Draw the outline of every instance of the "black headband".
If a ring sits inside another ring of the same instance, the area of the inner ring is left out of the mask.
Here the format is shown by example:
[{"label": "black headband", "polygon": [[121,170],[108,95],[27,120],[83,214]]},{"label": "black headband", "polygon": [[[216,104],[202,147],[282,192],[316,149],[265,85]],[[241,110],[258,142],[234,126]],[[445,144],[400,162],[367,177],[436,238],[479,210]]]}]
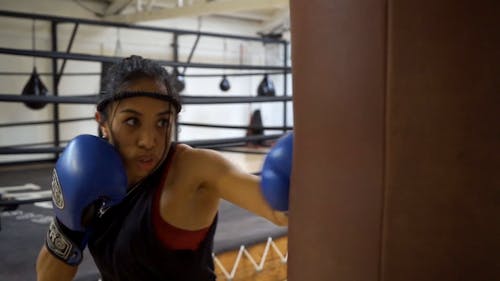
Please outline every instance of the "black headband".
[{"label": "black headband", "polygon": [[181,109],[181,105],[180,101],[176,98],[170,95],[162,93],[154,92],[130,91],[124,91],[126,92],[121,92],[114,94],[105,94],[101,96],[97,105],[97,111],[102,112],[106,108],[109,103],[127,98],[134,97],[149,97],[166,101],[171,103],[175,107],[176,113],[179,113]]}]

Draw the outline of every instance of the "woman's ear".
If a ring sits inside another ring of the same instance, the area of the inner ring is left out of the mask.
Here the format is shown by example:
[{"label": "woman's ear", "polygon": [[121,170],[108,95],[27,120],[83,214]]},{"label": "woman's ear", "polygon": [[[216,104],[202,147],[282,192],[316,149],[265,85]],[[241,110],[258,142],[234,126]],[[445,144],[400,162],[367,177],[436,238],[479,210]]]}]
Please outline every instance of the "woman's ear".
[{"label": "woman's ear", "polygon": [[96,112],[95,115],[95,119],[98,124],[99,124],[99,128],[102,134],[102,137],[107,139],[109,135],[109,129],[105,121],[105,117],[100,112]]}]

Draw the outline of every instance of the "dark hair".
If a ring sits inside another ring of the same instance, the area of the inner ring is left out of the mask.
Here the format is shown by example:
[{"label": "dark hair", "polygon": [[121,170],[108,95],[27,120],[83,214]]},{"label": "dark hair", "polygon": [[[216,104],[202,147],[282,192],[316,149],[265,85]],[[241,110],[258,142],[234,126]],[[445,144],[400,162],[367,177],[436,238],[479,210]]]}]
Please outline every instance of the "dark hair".
[{"label": "dark hair", "polygon": [[[165,68],[155,61],[141,57],[142,56],[133,55],[120,61],[109,68],[106,74],[104,92],[100,100],[97,105],[97,110],[105,114],[106,108],[111,101],[133,96],[148,96],[166,100],[172,103],[176,109],[177,113],[181,110],[180,96],[171,86],[170,80],[172,79]],[[166,87],[168,93],[138,93],[122,92],[123,85],[127,82],[145,77],[153,79],[163,83]]]}]

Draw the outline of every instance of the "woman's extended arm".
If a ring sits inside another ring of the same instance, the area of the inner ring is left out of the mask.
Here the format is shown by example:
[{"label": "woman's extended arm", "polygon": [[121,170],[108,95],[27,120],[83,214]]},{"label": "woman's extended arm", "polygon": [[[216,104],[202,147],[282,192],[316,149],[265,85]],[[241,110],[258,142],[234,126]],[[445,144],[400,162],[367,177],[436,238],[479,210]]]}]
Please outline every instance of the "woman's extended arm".
[{"label": "woman's extended arm", "polygon": [[260,182],[260,177],[245,172],[225,158],[219,152],[207,150],[202,150],[201,152],[203,155],[200,169],[204,167],[202,173],[204,173],[205,182],[204,186],[212,189],[222,198],[232,203],[250,211],[269,220],[277,225],[284,226],[288,225],[288,218],[285,213],[273,210],[264,197],[261,191]]},{"label": "woman's extended arm", "polygon": [[71,266],[63,262],[51,254],[44,245],[39,253],[38,258],[36,263],[37,281],[69,281],[73,279],[77,272],[78,266]]}]

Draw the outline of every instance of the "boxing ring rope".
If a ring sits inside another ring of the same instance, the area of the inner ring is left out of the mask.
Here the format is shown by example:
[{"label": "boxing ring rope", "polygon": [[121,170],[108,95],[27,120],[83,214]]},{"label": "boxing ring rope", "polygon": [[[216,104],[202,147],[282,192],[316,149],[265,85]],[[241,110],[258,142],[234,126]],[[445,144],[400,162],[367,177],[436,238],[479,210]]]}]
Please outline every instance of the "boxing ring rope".
[{"label": "boxing ring rope", "polygon": [[244,130],[250,129],[275,130],[282,130],[284,129],[289,130],[293,130],[292,126],[258,126],[253,125],[247,126],[227,125],[220,125],[201,123],[181,122],[177,124],[184,126],[206,127],[212,128],[233,129],[246,129]]},{"label": "boxing ring rope", "polygon": [[70,104],[93,104],[95,105],[98,100],[98,95],[74,96],[52,96],[54,95],[48,96],[32,96],[9,94],[0,94],[0,101],[3,102],[45,102],[59,104],[59,103]]},{"label": "boxing ring rope", "polygon": [[[228,77],[249,76],[254,76],[273,75],[283,75],[283,72],[248,72],[244,73],[230,73],[210,74],[185,74],[182,76],[189,77],[197,78],[208,77],[220,77],[224,75]],[[286,72],[289,73],[291,72]]]},{"label": "boxing ring rope", "polygon": [[[0,71],[0,76],[29,76],[33,73],[29,72],[11,71]],[[64,73],[64,76],[99,76],[102,74],[99,72],[68,72]],[[40,76],[52,76],[53,74],[54,73],[48,72],[38,72],[39,77]]]},{"label": "boxing ring rope", "polygon": [[[221,125],[202,123],[182,122],[178,122],[178,126],[184,126],[203,127],[212,128],[231,129],[235,129],[250,130],[254,129],[271,130],[282,130],[284,129],[289,130],[293,130],[293,127],[289,126],[284,127],[282,126],[259,126],[251,125],[247,126],[229,125]],[[0,128],[5,127],[25,126],[36,125],[42,125],[51,124],[55,122],[64,123],[72,122],[89,121],[95,120],[95,117],[83,117],[79,118],[60,119],[59,121],[50,120],[40,121],[31,121],[11,123],[0,123]]]},{"label": "boxing ring rope", "polygon": [[[234,73],[200,74],[183,74],[180,76],[187,77],[197,78],[216,77],[220,77],[224,75],[228,77],[249,76],[277,75],[282,75],[284,72],[243,72],[241,73]],[[66,72],[63,76],[99,76],[102,74],[99,72]],[[9,71],[0,71],[0,76],[27,76],[31,75],[31,72]],[[49,72],[38,72],[38,76],[52,76],[53,74]]]},{"label": "boxing ring rope", "polygon": [[[236,103],[251,103],[274,102],[292,101],[292,96],[277,96],[273,97],[257,96],[233,96],[229,97],[207,96],[193,96],[181,95],[181,100],[182,104],[190,105],[191,104],[211,104],[215,103],[219,104]],[[99,99],[99,95],[64,96],[26,96],[11,94],[0,94],[0,102],[43,102],[56,103],[79,104],[90,104],[95,105]]]},{"label": "boxing ring rope", "polygon": [[243,150],[228,148],[219,147],[215,147],[212,149],[224,152],[231,152],[238,153],[249,154],[253,154],[266,155],[267,153],[268,152],[260,151]]},{"label": "boxing ring rope", "polygon": [[79,118],[73,118],[54,120],[34,121],[17,122],[13,123],[2,123],[0,124],[0,128],[7,127],[23,126],[38,125],[42,125],[53,124],[54,122],[65,123],[73,122],[90,121],[95,120],[95,117],[83,117]]},{"label": "boxing ring rope", "polygon": [[[282,136],[282,134],[274,134],[272,135],[257,135],[244,137],[234,138],[215,139],[207,140],[202,140],[182,141],[182,143],[189,145],[193,147],[203,148],[222,147],[233,147],[245,142],[252,141],[275,140]],[[0,147],[0,154],[20,154],[43,153],[49,153],[60,152],[65,149],[62,147],[35,148],[15,148],[15,146],[9,146],[5,147]],[[30,146],[28,144],[20,146]]]},{"label": "boxing ring rope", "polygon": [[[55,51],[31,50],[25,49],[1,48],[0,49],[0,54],[35,57],[54,59],[60,59],[82,61],[103,62],[114,63],[122,59],[121,57],[86,54],[82,53],[70,53]],[[232,69],[239,70],[237,69],[256,70],[272,70],[291,71],[291,67],[258,65],[246,65],[224,64],[194,63],[192,62],[188,63],[165,60],[154,60],[164,66],[181,67],[199,68],[222,69]]]}]

